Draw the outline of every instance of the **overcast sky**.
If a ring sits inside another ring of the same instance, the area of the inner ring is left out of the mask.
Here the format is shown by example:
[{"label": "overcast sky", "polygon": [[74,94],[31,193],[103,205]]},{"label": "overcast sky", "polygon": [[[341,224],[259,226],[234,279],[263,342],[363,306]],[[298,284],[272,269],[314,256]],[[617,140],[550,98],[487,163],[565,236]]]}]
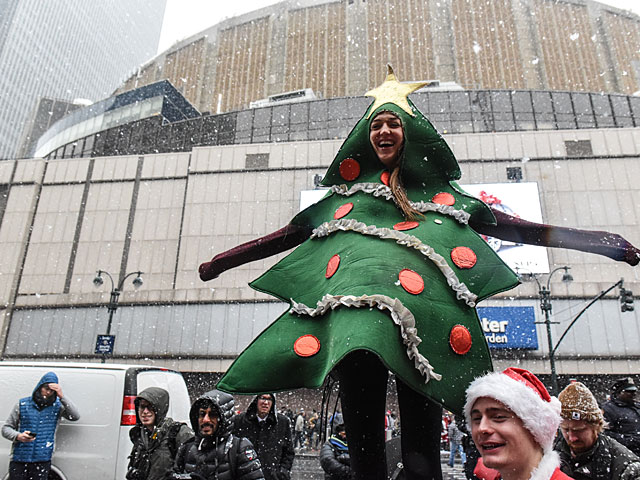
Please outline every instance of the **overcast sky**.
[{"label": "overcast sky", "polygon": [[[168,0],[165,15],[158,53],[164,51],[176,42],[201,31],[225,19],[276,3],[281,0]],[[640,0],[601,0],[601,3],[609,4],[620,8],[630,10],[640,16]]]}]

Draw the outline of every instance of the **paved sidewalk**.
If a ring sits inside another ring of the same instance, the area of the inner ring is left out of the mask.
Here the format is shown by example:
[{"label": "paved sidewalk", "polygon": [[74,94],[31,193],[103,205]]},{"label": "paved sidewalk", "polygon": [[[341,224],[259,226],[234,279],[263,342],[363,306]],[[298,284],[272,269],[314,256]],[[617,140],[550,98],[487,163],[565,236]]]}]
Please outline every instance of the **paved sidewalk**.
[{"label": "paved sidewalk", "polygon": [[449,467],[448,463],[444,462],[442,465],[443,480],[467,480],[463,469],[462,464],[454,464],[453,468]]},{"label": "paved sidewalk", "polygon": [[[317,450],[311,452],[304,452],[300,454],[296,454],[292,471],[291,480],[324,480],[324,473],[320,466]],[[458,458],[453,468],[449,467],[448,462],[449,455],[446,451],[446,459],[443,455],[442,469],[443,475],[443,480],[466,480],[465,474],[461,464]]]}]

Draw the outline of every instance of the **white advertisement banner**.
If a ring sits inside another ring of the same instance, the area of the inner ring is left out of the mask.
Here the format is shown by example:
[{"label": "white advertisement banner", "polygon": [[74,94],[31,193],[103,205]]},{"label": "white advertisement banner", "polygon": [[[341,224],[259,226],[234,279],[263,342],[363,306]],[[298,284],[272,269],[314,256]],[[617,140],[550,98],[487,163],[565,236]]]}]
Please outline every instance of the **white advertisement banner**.
[{"label": "white advertisement banner", "polygon": [[[510,215],[534,222],[542,223],[542,215],[539,197],[538,186],[536,182],[525,182],[523,183],[501,183],[460,185],[464,190],[480,199],[492,207]],[[549,273],[549,266],[546,248],[507,241],[482,235],[488,244],[495,250],[505,263],[519,273]],[[318,201],[326,194],[327,189],[301,191],[300,206],[301,210]]]}]

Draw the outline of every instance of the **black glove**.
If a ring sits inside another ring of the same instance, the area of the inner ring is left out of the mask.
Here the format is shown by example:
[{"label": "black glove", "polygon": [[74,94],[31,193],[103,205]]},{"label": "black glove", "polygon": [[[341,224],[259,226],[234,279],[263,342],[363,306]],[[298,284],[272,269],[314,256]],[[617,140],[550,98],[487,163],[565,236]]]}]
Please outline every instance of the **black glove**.
[{"label": "black glove", "polygon": [[290,480],[290,473],[288,470],[282,469],[277,473],[277,476],[278,480]]}]

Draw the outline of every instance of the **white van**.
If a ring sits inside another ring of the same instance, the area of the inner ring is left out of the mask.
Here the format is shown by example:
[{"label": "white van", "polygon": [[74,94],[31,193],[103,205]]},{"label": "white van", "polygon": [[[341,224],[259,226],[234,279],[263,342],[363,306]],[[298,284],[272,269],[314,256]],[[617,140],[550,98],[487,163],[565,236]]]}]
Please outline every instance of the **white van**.
[{"label": "white van", "polygon": [[[21,362],[0,361],[0,425],[4,424],[16,402],[21,398],[31,395],[37,383],[45,373],[52,371],[57,374],[63,392],[78,407],[81,417],[76,423],[61,418],[56,434],[55,448],[52,460],[50,480],[121,480],[125,478],[129,454],[132,447],[128,432],[136,421],[134,400],[137,393],[152,385],[166,389],[170,395],[170,403],[167,416],[190,425],[188,418],[190,402],[184,379],[179,372],[153,366],[89,363],[67,363]],[[0,436],[0,478],[7,479],[12,443]]]}]

